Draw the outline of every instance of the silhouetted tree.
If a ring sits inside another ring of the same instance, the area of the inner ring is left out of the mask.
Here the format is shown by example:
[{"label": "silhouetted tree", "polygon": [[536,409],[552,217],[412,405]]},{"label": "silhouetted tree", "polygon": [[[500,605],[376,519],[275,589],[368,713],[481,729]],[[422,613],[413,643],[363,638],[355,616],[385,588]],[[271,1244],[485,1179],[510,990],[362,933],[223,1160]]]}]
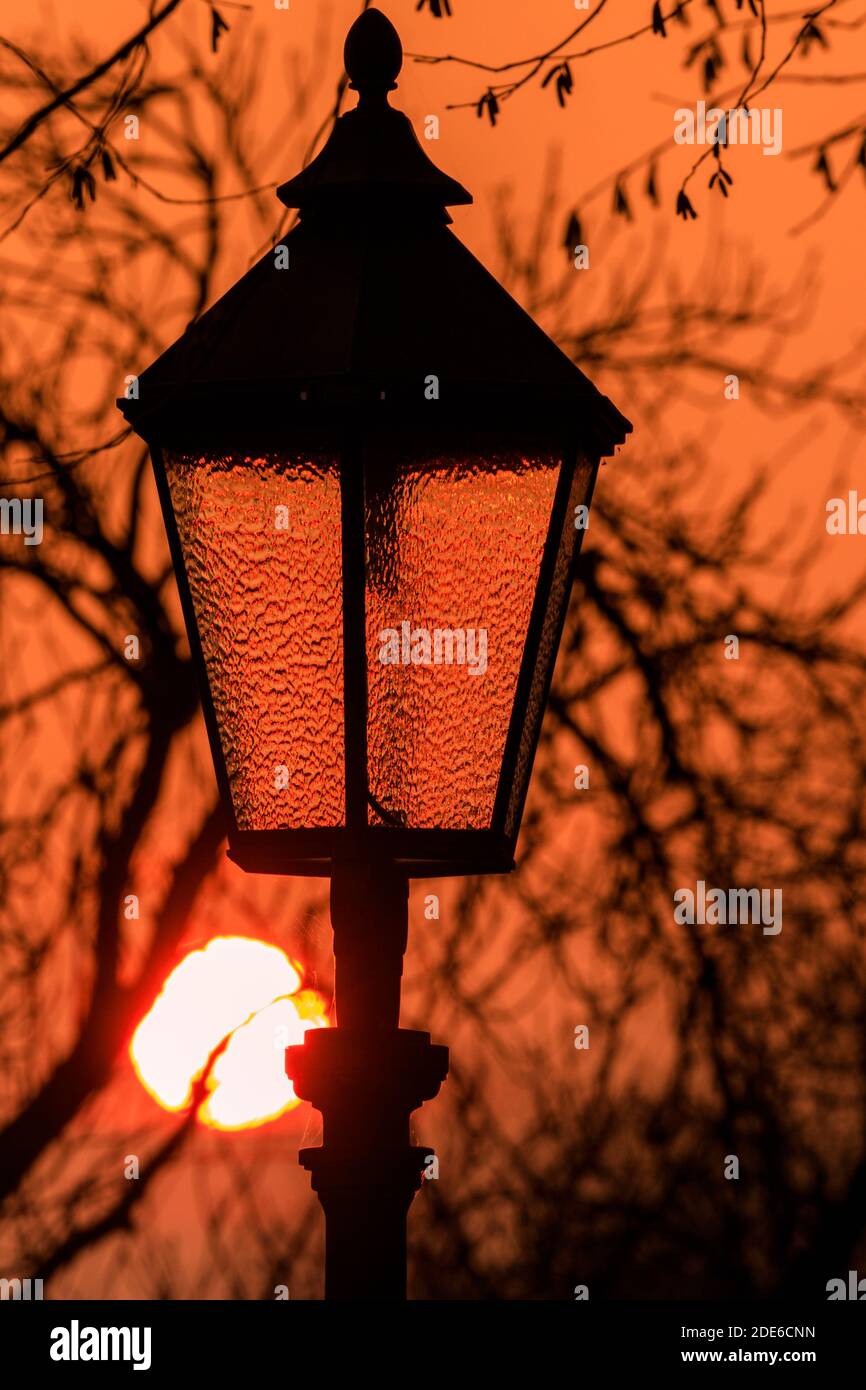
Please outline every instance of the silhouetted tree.
[{"label": "silhouetted tree", "polygon": [[[780,345],[802,325],[815,285],[769,286],[760,264],[722,250],[691,284],[678,279],[663,238],[645,235],[642,260],[578,278],[549,233],[567,214],[552,170],[535,226],[516,221],[504,192],[495,216],[500,275],[519,299],[640,425],[636,439],[599,482],[513,877],[416,887],[404,1015],[452,1046],[452,1076],[420,1125],[441,1156],[441,1176],[420,1194],[411,1233],[416,1296],[569,1298],[580,1283],[596,1297],[816,1294],[862,1253],[866,1172],[866,968],[862,950],[866,687],[860,574],[834,585],[818,568],[824,512],[779,511],[779,483],[822,418],[863,426],[862,340],[793,376],[778,368]],[[177,1],[152,7],[146,27],[106,63],[76,52],[63,79],[49,77],[53,54],[6,43],[0,82],[30,114],[0,136],[6,174],[0,372],[0,469],[5,493],[45,500],[45,540],[39,547],[0,536],[2,623],[0,872],[2,1268],[49,1278],[49,1294],[260,1297],[291,1281],[293,1297],[318,1288],[319,1211],[293,1158],[296,1121],[230,1139],[141,1107],[123,1062],[126,1042],[195,919],[202,932],[236,921],[284,942],[328,993],[331,967],[323,885],[258,883],[224,865],[220,816],[146,451],[118,427],[113,402],[130,374],[164,347],[239,271],[237,246],[270,245],[279,224],[254,172],[258,50],[226,6],[210,11],[218,69]],[[774,440],[731,485],[708,437],[687,432],[682,407],[719,401],[727,373],[745,383]],[[709,886],[771,886],[784,892],[784,928],[677,926],[672,893],[701,879]],[[315,144],[317,73],[297,63],[292,118],[298,158]],[[132,158],[112,133],[123,114],[138,114],[157,138]],[[442,895],[439,921],[425,921],[420,904],[433,888]],[[126,1153],[142,1156],[142,1180],[123,1181]],[[144,904],[140,922],[123,917],[128,893]],[[726,1155],[739,1158],[739,1180],[724,1178]],[[739,661],[725,660],[727,636],[739,637]],[[127,635],[139,637],[139,659],[124,656]],[[589,788],[575,787],[576,766],[588,768]],[[556,47],[539,64],[569,62]],[[172,1235],[183,1203],[184,1240]]]}]

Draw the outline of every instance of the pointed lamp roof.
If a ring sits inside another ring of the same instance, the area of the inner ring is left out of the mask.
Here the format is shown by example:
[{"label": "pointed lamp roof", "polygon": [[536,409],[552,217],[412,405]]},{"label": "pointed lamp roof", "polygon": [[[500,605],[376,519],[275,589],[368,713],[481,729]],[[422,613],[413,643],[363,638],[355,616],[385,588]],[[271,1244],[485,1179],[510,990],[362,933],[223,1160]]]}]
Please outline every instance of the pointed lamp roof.
[{"label": "pointed lamp roof", "polygon": [[[632,427],[452,233],[446,207],[472,202],[470,193],[431,163],[406,117],[387,103],[403,60],[399,37],[385,16],[371,8],[358,18],[345,41],[345,64],[360,103],[339,119],[317,159],[277,191],[284,205],[300,210],[300,220],[282,242],[283,254],[271,250],[140,376],[138,398],[117,401],[132,428],[149,441],[195,448],[286,444],[292,431],[397,425],[485,430],[509,429],[566,439],[595,456],[610,455]],[[434,403],[424,392],[430,375],[438,379],[439,397]]]}]

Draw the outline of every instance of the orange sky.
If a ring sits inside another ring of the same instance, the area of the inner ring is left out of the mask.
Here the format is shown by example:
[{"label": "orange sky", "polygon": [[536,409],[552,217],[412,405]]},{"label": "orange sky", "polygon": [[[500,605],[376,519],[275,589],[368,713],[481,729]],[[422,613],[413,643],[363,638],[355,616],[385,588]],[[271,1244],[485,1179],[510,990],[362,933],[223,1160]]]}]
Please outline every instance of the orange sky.
[{"label": "orange sky", "polygon": [[[474,191],[475,206],[453,209],[455,231],[495,271],[495,199],[508,187],[520,230],[531,231],[548,160],[559,159],[563,198],[548,228],[547,251],[551,266],[563,265],[562,236],[567,208],[580,207],[591,252],[591,270],[574,273],[589,316],[603,317],[609,286],[657,254],[659,294],[675,269],[686,285],[721,256],[737,267],[753,256],[780,288],[799,275],[818,275],[820,288],[811,319],[791,335],[773,369],[791,374],[848,352],[862,330],[865,271],[861,249],[866,182],[859,172],[825,218],[797,237],[790,229],[821,201],[820,184],[790,152],[856,115],[858,87],[773,86],[769,95],[784,111],[784,152],[774,159],[751,147],[727,152],[736,185],[727,202],[707,190],[703,171],[691,192],[701,218],[686,224],[671,213],[677,181],[694,157],[691,147],[674,147],[658,162],[662,207],[654,210],[641,196],[642,170],[626,182],[638,214],[634,224],[609,216],[610,189],[587,203],[585,192],[674,132],[674,109],[696,98],[695,70],[682,71],[683,33],[674,26],[667,41],[650,34],[575,64],[576,89],[564,112],[537,80],[505,104],[496,129],[466,110],[447,111],[447,104],[477,98],[485,83],[475,70],[406,61],[393,101],[411,116],[419,132],[430,113],[441,117],[441,139],[427,147],[439,165]],[[726,344],[721,334],[716,346],[718,382],[705,378],[698,401],[674,401],[667,426],[676,440],[698,431],[708,444],[706,515],[711,524],[715,497],[743,485],[757,466],[771,458],[778,481],[762,508],[774,530],[787,517],[797,520],[822,557],[817,584],[833,588],[861,564],[860,538],[827,536],[824,507],[827,497],[858,484],[863,434],[829,409],[813,409],[787,422],[761,413],[745,387],[738,402],[723,400]],[[313,126],[325,117],[342,64],[342,40],[359,7],[355,0],[291,0],[290,11],[275,10],[272,0],[253,0],[247,10],[224,8],[232,27],[211,63],[218,69],[249,30],[263,37],[259,91],[262,184],[293,175]],[[539,51],[584,17],[570,0],[541,0],[530,7],[515,0],[454,0],[454,19],[437,21],[410,0],[383,0],[382,7],[398,26],[407,52],[452,53],[498,62]],[[37,0],[27,9],[0,0],[0,27],[19,43],[70,51],[78,38],[105,55],[140,24],[147,8],[138,0],[81,0],[73,6]],[[153,41],[155,70],[169,74],[177,64],[174,33],[189,34],[207,56],[210,16],[204,0],[187,0]],[[241,201],[225,205],[232,232],[218,267],[220,293],[242,274],[257,248],[248,207]],[[591,371],[637,428],[614,466],[625,481],[654,465],[652,441],[634,401]],[[832,50],[811,55],[808,74],[866,71],[866,30],[830,30]],[[299,53],[305,76],[315,66],[323,72],[306,129],[296,130],[288,120],[292,56]],[[591,31],[597,44],[648,22],[648,0],[612,1]],[[39,206],[0,250],[0,259],[29,257],[46,210]],[[796,27],[793,19],[772,30],[772,52],[783,52]],[[708,32],[712,25],[695,1],[691,37]],[[858,10],[851,0],[838,0],[838,19],[855,22]],[[158,330],[169,341],[184,324],[160,321]],[[126,371],[146,365],[117,362],[118,392]],[[179,210],[156,204],[171,226]],[[153,197],[140,189],[137,195],[153,214]],[[27,334],[42,331],[41,325],[24,324]]]},{"label": "orange sky", "polygon": [[[559,159],[563,201],[548,229],[549,255],[558,258],[567,208],[580,206],[593,261],[579,288],[601,318],[609,285],[654,253],[652,235],[659,231],[659,282],[676,270],[686,283],[721,255],[744,266],[749,255],[766,264],[768,279],[781,287],[797,276],[819,275],[820,292],[810,321],[792,334],[774,369],[790,374],[848,352],[862,331],[866,271],[862,254],[866,182],[860,170],[826,217],[797,237],[790,230],[822,201],[820,183],[791,152],[858,115],[863,87],[778,84],[767,99],[785,113],[783,154],[770,159],[754,148],[731,151],[727,160],[736,182],[727,202],[706,190],[706,172],[697,178],[691,195],[701,217],[688,225],[673,216],[674,191],[694,152],[673,146],[674,110],[700,96],[695,71],[681,68],[685,32],[674,27],[667,41],[651,35],[574,64],[575,92],[564,112],[537,80],[506,105],[495,130],[468,110],[446,111],[448,103],[477,99],[485,84],[480,74],[469,69],[406,62],[394,100],[421,129],[425,115],[441,117],[441,140],[427,149],[438,165],[473,191],[476,205],[453,210],[455,231],[495,271],[494,205],[499,190],[510,187],[513,209],[528,232],[534,220],[548,160]],[[774,458],[779,482],[763,506],[769,524],[802,510],[801,523],[822,556],[820,583],[832,587],[862,565],[859,538],[829,538],[824,527],[824,502],[838,491],[859,485],[863,458],[862,433],[822,408],[796,418],[788,425],[761,412],[745,391],[736,403],[722,398],[726,344],[716,344],[720,368],[716,395],[707,383],[699,403],[677,402],[669,429],[681,438],[696,429],[709,438],[708,515],[714,495],[741,486],[758,464]],[[235,37],[250,26],[265,37],[260,77],[263,165],[255,172],[260,183],[284,181],[298,169],[297,151],[311,132],[285,129],[291,54],[299,50],[308,69],[315,60],[328,76],[315,97],[311,126],[325,117],[341,64],[342,40],[359,7],[355,0],[291,0],[289,12],[275,10],[272,0],[253,0],[246,11],[221,6],[232,28],[213,64],[221,63]],[[411,0],[379,0],[410,52],[454,53],[498,63],[546,48],[585,16],[566,0],[452,0],[454,18],[437,22]],[[105,54],[140,23],[147,7],[140,0],[0,1],[0,31],[21,44],[53,30],[60,51],[78,35]],[[642,171],[626,185],[639,215],[633,225],[609,216],[610,190],[587,204],[586,192],[667,137],[671,151],[658,162],[662,207],[656,211],[641,197]],[[832,46],[790,72],[866,72],[866,24],[860,29],[830,31]],[[257,245],[241,202],[232,215],[232,240],[220,263],[220,293],[244,272]],[[651,0],[609,0],[605,13],[590,31],[598,43],[648,22]],[[633,403],[602,378],[597,380],[637,428],[615,468],[641,470],[653,453]],[[204,0],[188,0],[170,23],[195,36],[206,53],[210,18]],[[39,210],[0,251],[0,255],[26,259]],[[172,43],[168,31],[153,41],[161,72],[172,70]],[[710,13],[696,0],[691,36],[711,29]],[[793,19],[772,33],[781,53],[797,26]],[[838,18],[855,20],[860,12],[854,0],[839,0]],[[739,66],[722,79],[725,88],[745,76]],[[129,364],[118,363],[118,392]],[[180,321],[165,333],[170,339],[184,327]],[[727,14],[734,0],[721,0]]]},{"label": "orange sky", "polygon": [[[585,291],[588,303],[600,305],[599,292],[647,256],[651,236],[661,232],[659,283],[673,266],[686,281],[721,255],[742,266],[749,255],[765,263],[769,279],[781,287],[795,277],[819,276],[820,292],[811,321],[790,336],[785,354],[772,365],[782,374],[846,353],[860,334],[866,273],[862,253],[866,183],[860,169],[827,215],[796,237],[791,229],[822,202],[821,184],[794,150],[858,116],[861,86],[799,85],[795,76],[866,71],[866,29],[859,27],[855,0],[838,0],[834,18],[843,28],[824,27],[832,47],[791,65],[762,101],[783,110],[783,151],[767,158],[757,147],[728,151],[735,187],[727,202],[706,189],[707,169],[689,187],[701,218],[687,224],[671,214],[678,181],[693,159],[693,147],[673,145],[674,110],[701,95],[695,68],[682,69],[685,43],[713,29],[710,10],[693,0],[690,30],[671,25],[666,41],[652,34],[574,63],[575,91],[564,112],[536,79],[504,106],[496,129],[467,110],[447,111],[448,103],[475,100],[484,89],[483,75],[471,69],[406,61],[394,99],[421,129],[425,115],[439,114],[442,139],[427,146],[436,161],[475,193],[475,207],[454,210],[455,230],[494,270],[493,211],[496,191],[510,187],[513,208],[532,223],[549,160],[559,160],[563,203],[549,229],[550,254],[557,257],[568,205],[580,206],[593,260]],[[814,540],[826,550],[824,574],[846,574],[856,562],[856,542],[832,540],[824,532],[824,502],[833,492],[829,478],[856,487],[863,437],[826,412],[810,418],[808,440],[801,439],[802,416],[787,430],[771,427],[744,392],[738,403],[723,402],[721,379],[716,400],[707,393],[696,412],[681,404],[674,429],[705,431],[711,419],[714,488],[736,481],[770,457],[781,479],[771,519],[793,504],[814,513]],[[263,164],[257,172],[262,182],[283,180],[296,171],[299,132],[280,128],[290,108],[291,54],[300,52],[305,73],[314,62],[328,77],[314,101],[315,120],[324,117],[341,64],[342,40],[359,7],[355,0],[292,0],[288,11],[276,10],[271,0],[254,0],[243,9],[222,8],[232,27],[222,51],[242,32],[253,30],[265,38],[260,75]],[[586,17],[570,0],[453,0],[454,17],[439,22],[407,0],[383,0],[381,7],[398,26],[406,52],[451,53],[498,63],[543,50]],[[139,24],[146,7],[137,0],[79,0],[73,5],[37,0],[27,8],[1,0],[0,27],[20,42],[52,25],[62,47],[81,35],[105,53]],[[640,213],[634,225],[609,216],[610,188],[588,203],[585,193],[666,138],[670,149],[658,162],[662,208],[653,210],[642,196],[643,169],[626,181],[627,194]],[[579,47],[606,41],[649,22],[650,0],[610,0]],[[171,24],[194,36],[207,51],[210,16],[204,0],[187,0],[154,43],[156,59],[171,66]],[[240,204],[232,254],[224,258],[224,288],[243,271],[255,248]],[[797,27],[794,18],[770,29],[771,62],[784,54]],[[743,80],[734,40],[726,39],[722,91]],[[629,462],[639,464],[640,435],[630,445]],[[770,2],[769,14],[789,14],[785,4]],[[634,419],[632,402],[616,402]],[[734,14],[733,0],[722,0],[725,11]]]}]

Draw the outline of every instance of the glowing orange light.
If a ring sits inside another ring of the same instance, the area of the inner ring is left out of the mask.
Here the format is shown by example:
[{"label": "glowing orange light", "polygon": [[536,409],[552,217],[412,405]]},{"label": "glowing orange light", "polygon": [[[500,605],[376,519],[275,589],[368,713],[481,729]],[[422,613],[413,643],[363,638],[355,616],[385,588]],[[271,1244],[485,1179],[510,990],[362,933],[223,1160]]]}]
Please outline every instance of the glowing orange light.
[{"label": "glowing orange light", "polygon": [[271,1121],[300,1103],[284,1070],[284,1048],[301,1042],[308,1028],[327,1026],[322,998],[312,990],[301,990],[301,972],[278,947],[247,937],[216,937],[203,949],[193,951],[171,972],[153,1006],[134,1031],[129,1052],[142,1085],[166,1110],[179,1111],[191,1103],[194,1084],[206,1073],[206,1098],[198,1105],[197,1120],[210,1127],[229,1130],[251,1127]]}]

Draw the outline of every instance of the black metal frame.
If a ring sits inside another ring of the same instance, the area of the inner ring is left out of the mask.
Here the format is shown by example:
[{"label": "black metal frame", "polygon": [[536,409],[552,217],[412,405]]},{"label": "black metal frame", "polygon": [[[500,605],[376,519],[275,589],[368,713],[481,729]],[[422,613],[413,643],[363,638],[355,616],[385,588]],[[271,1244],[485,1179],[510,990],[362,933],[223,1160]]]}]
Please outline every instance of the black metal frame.
[{"label": "black metal frame", "polygon": [[[247,872],[330,877],[336,863],[366,861],[392,865],[408,877],[441,877],[481,873],[506,873],[513,869],[516,837],[541,726],[543,701],[536,711],[535,728],[526,729],[527,708],[537,673],[538,650],[544,623],[553,621],[557,630],[546,670],[540,674],[546,699],[571,586],[570,575],[556,615],[549,614],[551,587],[570,503],[576,463],[576,448],[536,436],[530,447],[559,454],[561,462],[500,768],[490,827],[482,829],[448,830],[369,825],[367,773],[367,671],[365,593],[364,453],[367,445],[390,430],[346,434],[338,451],[341,494],[345,773],[346,823],[333,827],[250,830],[238,826],[181,540],[173,508],[162,448],[151,441],[152,460],[221,799],[226,818],[230,858]],[[506,817],[519,752],[529,739],[529,749],[516,817],[512,809],[513,832],[506,831]],[[451,433],[448,452],[454,457],[483,445],[476,432],[469,430],[460,447]],[[530,445],[525,433],[509,440],[508,453]],[[505,440],[484,432],[487,449],[504,448]],[[330,440],[319,438],[317,452],[329,452]],[[579,551],[582,531],[574,538],[574,559]]]},{"label": "black metal frame", "polygon": [[[492,819],[495,825],[499,820],[504,832],[509,796],[509,784],[513,782],[520,747],[527,735],[526,726],[530,693],[535,680],[542,632],[548,617],[550,594],[563,528],[566,523],[577,461],[573,453],[570,458],[565,458],[561,467],[524,648],[524,655],[518,678],[510,723],[503,754],[502,769]],[[528,731],[531,749],[523,788],[519,794],[519,808],[515,822],[519,826],[540,733],[542,718],[538,717],[533,730]],[[557,635],[548,669],[543,678],[545,699],[551,682],[559,643],[559,638],[572,585],[569,578],[565,604],[554,620],[557,625]],[[574,557],[579,552],[581,536],[579,532],[575,539]]]}]

